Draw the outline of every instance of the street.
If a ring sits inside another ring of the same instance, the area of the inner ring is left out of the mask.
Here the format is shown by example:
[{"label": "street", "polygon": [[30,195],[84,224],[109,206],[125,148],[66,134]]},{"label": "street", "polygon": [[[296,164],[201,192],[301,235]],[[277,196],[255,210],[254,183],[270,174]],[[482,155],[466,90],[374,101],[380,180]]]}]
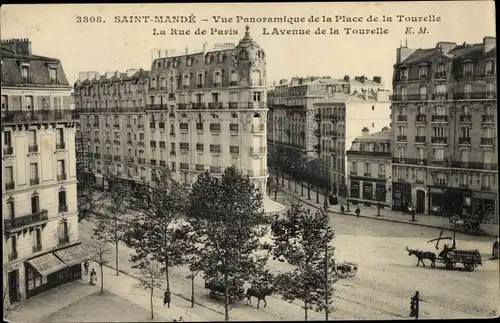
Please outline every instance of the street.
[{"label": "street", "polygon": [[[329,316],[333,319],[385,319],[408,318],[410,298],[418,289],[421,295],[420,318],[466,318],[496,316],[498,312],[499,292],[498,261],[488,260],[491,252],[491,237],[474,237],[457,234],[457,245],[459,249],[479,249],[483,257],[483,266],[478,267],[474,272],[463,271],[460,264],[456,270],[444,270],[444,264],[437,263],[436,268],[426,267],[416,267],[416,257],[409,257],[405,247],[436,252],[434,243],[426,243],[431,239],[439,236],[440,230],[419,226],[332,214],[330,223],[336,234],[334,242],[338,262],[351,261],[359,264],[359,271],[355,277],[343,279],[337,283],[334,301],[335,312]],[[304,314],[299,300],[291,304],[282,300],[278,294],[268,298],[268,307],[258,309],[245,306],[246,301],[235,304],[230,314],[232,319],[245,320],[292,320],[302,319]],[[190,273],[186,267],[170,268],[172,292],[189,299],[191,292],[190,281],[185,277]],[[198,276],[195,280],[195,299],[205,306],[220,312],[223,311],[223,300],[210,299],[202,278]],[[84,221],[80,226],[80,238],[86,248],[92,244],[91,236],[92,224]],[[120,268],[126,272],[133,273],[128,260],[131,251],[121,244],[119,254]],[[288,265],[270,260],[269,265],[273,271],[284,271]],[[310,312],[309,319],[323,319],[325,314]],[[278,202],[289,205],[292,198],[279,197]],[[109,264],[114,266],[114,250],[108,256]],[[440,247],[445,243],[451,243],[442,241]]]}]

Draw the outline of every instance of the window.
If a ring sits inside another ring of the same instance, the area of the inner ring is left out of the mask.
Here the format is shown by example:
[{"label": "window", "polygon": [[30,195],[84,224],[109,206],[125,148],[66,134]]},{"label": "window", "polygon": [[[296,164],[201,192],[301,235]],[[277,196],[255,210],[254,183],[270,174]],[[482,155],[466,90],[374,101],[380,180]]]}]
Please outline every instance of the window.
[{"label": "window", "polygon": [[57,163],[57,169],[58,173],[57,173],[59,176],[65,174],[65,161],[63,160],[58,160]]},{"label": "window", "polygon": [[219,71],[215,71],[214,74],[214,81],[213,79],[214,86],[217,86],[221,84],[222,82],[222,73]]},{"label": "window", "polygon": [[468,127],[461,127],[461,133],[460,137],[463,138],[470,138],[470,128]]},{"label": "window", "polygon": [[433,148],[432,153],[433,151],[433,160],[436,161],[444,161],[444,149],[440,148]]},{"label": "window", "polygon": [[421,97],[425,97],[427,93],[427,87],[425,86],[420,86],[419,91],[419,93]]},{"label": "window", "polygon": [[485,69],[486,75],[492,75],[494,74],[493,67],[493,63],[492,61],[488,61],[486,64]]},{"label": "window", "polygon": [[384,176],[385,178],[386,170],[386,165],[384,164],[379,164],[378,171],[378,172],[380,176]]},{"label": "window", "polygon": [[27,110],[31,110],[33,107],[33,97],[31,96],[27,96],[25,97],[26,101],[26,108]]},{"label": "window", "polygon": [[417,160],[420,161],[424,159],[424,150],[421,148],[417,148],[416,153],[417,151]]},{"label": "window", "polygon": [[1,109],[4,110],[8,110],[8,96],[2,95],[1,98]]},{"label": "window", "polygon": [[426,128],[424,127],[417,127],[417,136],[422,137],[423,137],[426,135],[425,131],[426,133]]},{"label": "window", "polygon": [[417,109],[418,109],[418,114],[421,115],[425,114],[425,107],[423,105],[419,105]]},{"label": "window", "polygon": [[242,60],[247,60],[248,58],[248,52],[244,50],[240,52],[239,59]]},{"label": "window", "polygon": [[185,87],[189,87],[190,85],[190,76],[189,74],[185,74],[183,78],[183,86]]},{"label": "window", "polygon": [[365,174],[371,174],[371,164],[369,163],[365,163]]},{"label": "window", "polygon": [[465,84],[464,87],[464,92],[465,94],[469,94],[472,93],[472,84]]},{"label": "window", "polygon": [[442,84],[438,84],[440,85],[436,85],[436,94],[445,94],[446,92],[446,85]]},{"label": "window", "polygon": [[405,80],[408,79],[408,69],[406,68],[402,68],[400,71],[400,78],[401,80]]},{"label": "window", "polygon": [[398,128],[398,132],[399,136],[405,136],[406,134],[406,127],[402,126],[399,126]]},{"label": "window", "polygon": [[30,290],[30,291],[36,288],[41,286],[41,285],[46,283],[46,278],[42,277],[43,276],[34,269],[30,267],[27,268],[28,290]]},{"label": "window", "polygon": [[53,68],[49,68],[49,75],[51,83],[57,83],[57,69]]},{"label": "window", "polygon": [[436,184],[439,185],[446,186],[447,180],[447,179],[446,175],[442,173],[438,173],[436,177]]},{"label": "window", "polygon": [[419,169],[418,171],[417,169],[416,176],[416,181],[420,183],[423,183],[425,178],[425,172],[423,170]]},{"label": "window", "polygon": [[68,224],[66,219],[63,219],[60,224],[60,239],[64,240],[68,239]]},{"label": "window", "polygon": [[399,147],[398,150],[398,155],[400,159],[404,159],[406,155],[406,149],[403,147]]},{"label": "window", "polygon": [[438,138],[442,138],[446,137],[445,127],[433,127],[433,136]]},{"label": "window", "polygon": [[231,80],[231,85],[237,85],[238,81],[238,72],[234,70],[232,70],[231,73],[231,77],[230,82]]},{"label": "window", "polygon": [[490,151],[483,151],[483,163],[486,164],[490,164],[491,162],[492,156],[492,152]]},{"label": "window", "polygon": [[443,64],[439,64],[437,68],[437,73],[443,75],[445,74],[445,65]]},{"label": "window", "polygon": [[254,85],[261,85],[261,71],[259,70],[253,70],[251,74],[251,84]]},{"label": "window", "polygon": [[261,92],[253,92],[253,101],[256,102],[260,102],[261,100]]},{"label": "window", "polygon": [[38,228],[33,231],[33,250],[37,250],[34,248],[40,248],[41,250],[42,243],[41,230],[42,229]]},{"label": "window", "polygon": [[469,151],[464,149],[460,151],[460,158],[461,162],[466,163],[468,162],[469,158]]},{"label": "window", "polygon": [[24,82],[29,82],[29,67],[27,66],[22,66],[21,69],[21,73],[23,81]]},{"label": "window", "polygon": [[60,209],[65,207],[67,206],[66,195],[66,191],[62,190],[64,191],[59,191],[58,196],[58,204]]},{"label": "window", "polygon": [[489,138],[493,139],[495,135],[494,130],[493,128],[489,127],[483,129],[484,136],[485,138]]},{"label": "window", "polygon": [[204,80],[203,73],[198,73],[197,76],[197,85],[198,87],[202,87],[204,83]]},{"label": "window", "polygon": [[473,64],[471,63],[465,63],[463,66],[463,75],[466,76],[471,76],[473,73]]},{"label": "window", "polygon": [[17,237],[16,235],[12,235],[10,239],[11,239],[11,254],[17,254]]},{"label": "window", "polygon": [[399,93],[402,99],[404,99],[407,95],[407,87],[405,86],[401,86],[400,89],[400,93]]},{"label": "window", "polygon": [[489,82],[487,83],[486,84],[486,93],[489,94],[493,94],[495,91],[495,87],[494,83],[490,82]]},{"label": "window", "polygon": [[483,174],[481,178],[481,186],[484,188],[488,188],[492,187],[493,181],[493,177],[491,175],[487,174]]},{"label": "window", "polygon": [[425,66],[420,66],[418,70],[419,79],[425,78],[427,75],[427,67]]},{"label": "window", "polygon": [[13,183],[13,168],[12,166],[9,166],[5,167],[5,181],[7,184],[12,183]]},{"label": "window", "polygon": [[37,163],[30,163],[30,180],[37,180],[38,178],[38,167]]},{"label": "window", "polygon": [[176,169],[176,163],[175,162],[171,162],[171,171],[174,171],[175,173]]},{"label": "window", "polygon": [[63,143],[64,141],[64,135],[63,130],[65,129],[59,128],[55,129],[57,130],[56,134],[57,138],[57,143]]}]

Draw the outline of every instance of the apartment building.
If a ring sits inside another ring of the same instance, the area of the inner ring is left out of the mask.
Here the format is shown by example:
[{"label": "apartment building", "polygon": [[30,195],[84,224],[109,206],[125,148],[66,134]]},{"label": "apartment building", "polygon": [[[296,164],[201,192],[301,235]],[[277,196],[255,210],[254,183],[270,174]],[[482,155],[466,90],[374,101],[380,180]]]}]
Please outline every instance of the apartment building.
[{"label": "apartment building", "polygon": [[344,79],[334,79],[326,77],[292,78],[290,82],[282,80],[268,96],[268,103],[270,110],[268,137],[269,144],[279,145],[291,154],[306,154],[312,157],[321,159],[326,168],[324,175],[331,184],[331,190],[335,195],[345,191],[346,177],[346,141],[351,142],[363,127],[369,127],[375,129],[379,129],[390,124],[390,109],[389,92],[385,90],[382,78],[376,77],[370,80],[363,76],[358,76],[352,79],[345,75]]},{"label": "apartment building", "polygon": [[71,109],[71,88],[64,73],[60,60],[32,54],[31,43],[28,39],[2,40],[1,76],[2,164],[3,252],[3,285],[8,295],[4,296],[4,306],[8,306],[69,281],[81,278],[81,264],[84,260],[85,253],[78,240],[75,140],[75,130],[78,120]]},{"label": "apartment building", "polygon": [[253,39],[247,25],[245,35],[237,44],[231,43],[217,44],[210,48],[205,42],[200,50],[186,50],[180,54],[173,51],[159,54],[152,64],[150,72],[141,71],[135,74],[130,71],[126,74],[108,73],[103,77],[94,72],[81,74],[85,80],[75,83],[76,106],[83,109],[86,120],[82,119],[82,130],[90,133],[89,150],[92,154],[97,177],[104,171],[110,171],[130,180],[137,181],[150,178],[151,170],[158,166],[168,165],[180,182],[188,186],[192,184],[200,173],[207,170],[216,175],[222,173],[227,166],[234,165],[250,176],[259,191],[265,195],[267,176],[267,158],[266,129],[267,111],[266,54]]},{"label": "apartment building", "polygon": [[384,127],[381,131],[370,134],[369,128],[362,128],[362,135],[355,138],[352,142],[352,147],[347,151],[348,185],[348,200],[353,204],[361,203],[367,206],[376,205],[380,202],[381,207],[390,207],[392,203],[392,192],[391,147],[392,134],[391,129]]},{"label": "apartment building", "polygon": [[438,42],[435,48],[416,49],[401,47],[397,49],[397,60],[394,66],[393,86],[395,94],[392,101],[393,107],[391,116],[393,127],[393,207],[399,210],[411,201],[416,208],[416,212],[441,215],[446,216],[450,214],[477,214],[484,223],[498,223],[497,148],[496,129],[497,125],[496,90],[496,38],[484,36],[483,43],[458,45],[452,42]]}]

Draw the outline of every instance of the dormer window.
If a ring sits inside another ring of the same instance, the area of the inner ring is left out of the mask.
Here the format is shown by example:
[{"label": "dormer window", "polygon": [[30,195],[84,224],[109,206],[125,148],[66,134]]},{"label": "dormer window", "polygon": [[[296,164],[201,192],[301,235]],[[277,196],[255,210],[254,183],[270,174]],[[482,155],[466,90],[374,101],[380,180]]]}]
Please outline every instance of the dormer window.
[{"label": "dormer window", "polygon": [[171,61],[167,61],[166,64],[166,68],[170,68],[171,66]]},{"label": "dormer window", "polygon": [[446,77],[445,65],[443,64],[439,64],[437,67],[437,69],[435,77],[437,79],[445,79]]},{"label": "dormer window", "polygon": [[214,87],[218,87],[221,86],[222,80],[222,75],[221,71],[217,71],[215,72],[214,73],[214,77],[213,84],[214,82]]},{"label": "dormer window", "polygon": [[177,58],[173,60],[173,66],[174,68],[178,67],[179,63],[179,61]]},{"label": "dormer window", "polygon": [[29,66],[25,65],[21,66],[21,75],[24,83],[25,82],[29,82]]},{"label": "dormer window", "polygon": [[473,64],[469,62],[465,63],[464,62],[463,69],[463,75],[466,76],[472,76],[473,72]]},{"label": "dormer window", "polygon": [[402,68],[400,71],[400,79],[403,80],[407,80],[408,78],[408,69],[406,68]]},{"label": "dormer window", "polygon": [[207,54],[205,58],[206,65],[207,64],[211,64],[212,60],[212,56],[211,54]]},{"label": "dormer window", "polygon": [[248,52],[244,50],[242,51],[241,51],[239,56],[240,60],[248,60]]},{"label": "dormer window", "polygon": [[198,73],[197,76],[197,86],[198,88],[202,88],[204,83],[204,74],[202,73]]},{"label": "dormer window", "polygon": [[183,88],[189,88],[190,86],[190,74],[185,74],[183,78]]},{"label": "dormer window", "polygon": [[187,66],[192,66],[193,62],[193,58],[189,57],[188,57],[186,61]]},{"label": "dormer window", "polygon": [[236,70],[232,70],[231,73],[230,86],[233,86],[238,85],[238,72]]}]

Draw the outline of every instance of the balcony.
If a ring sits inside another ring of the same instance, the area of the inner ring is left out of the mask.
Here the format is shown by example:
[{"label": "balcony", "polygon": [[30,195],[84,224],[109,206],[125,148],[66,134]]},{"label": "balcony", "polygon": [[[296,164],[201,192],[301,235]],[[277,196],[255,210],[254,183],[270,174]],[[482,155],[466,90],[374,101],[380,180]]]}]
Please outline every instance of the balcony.
[{"label": "balcony", "polygon": [[159,126],[160,130],[163,130],[164,132],[165,128],[165,122],[159,122]]},{"label": "balcony", "polygon": [[222,167],[218,166],[210,166],[210,173],[213,173],[218,174],[222,173]]},{"label": "balcony", "polygon": [[248,109],[263,109],[267,108],[266,103],[267,102],[259,101],[256,101],[252,102],[248,102]]},{"label": "balcony", "polygon": [[377,176],[377,177],[382,179],[386,178],[386,174],[384,173],[379,173]]},{"label": "balcony", "polygon": [[38,252],[42,250],[42,244],[37,244],[39,245],[32,246],[32,250],[34,254],[35,253]]},{"label": "balcony", "polygon": [[210,131],[215,132],[220,132],[220,124],[210,124]]},{"label": "balcony", "polygon": [[4,148],[3,151],[3,152],[5,156],[12,155],[13,155],[13,148],[12,146],[8,146]]},{"label": "balcony", "polygon": [[350,156],[354,156],[359,155],[365,156],[384,157],[389,157],[391,156],[391,152],[372,151],[362,151],[354,150],[350,150],[346,152],[346,155]]},{"label": "balcony", "polygon": [[180,169],[183,170],[189,170],[189,164],[187,163],[180,163]]},{"label": "balcony", "polygon": [[171,156],[175,156],[176,155],[176,151],[175,150],[171,150],[170,153]]},{"label": "balcony", "polygon": [[237,124],[230,124],[230,132],[238,132],[239,130],[239,125]]},{"label": "balcony", "polygon": [[14,251],[15,252],[10,253],[8,256],[8,260],[11,261],[16,260],[18,257],[18,253]]},{"label": "balcony", "polygon": [[336,122],[338,118],[337,115],[327,115],[326,118],[327,119],[331,121]]},{"label": "balcony", "polygon": [[114,140],[114,144],[119,145],[121,145],[121,141],[119,140]]},{"label": "balcony", "polygon": [[67,180],[67,174],[65,173],[60,173],[62,174],[58,174],[57,177],[57,181],[62,181]]},{"label": "balcony", "polygon": [[432,95],[433,100],[438,100],[436,101],[444,100],[448,100],[449,95],[447,94],[449,93],[436,93]]},{"label": "balcony", "polygon": [[125,157],[125,161],[129,163],[133,163],[134,161],[134,157]]},{"label": "balcony", "polygon": [[481,118],[482,123],[485,124],[494,124],[495,122],[495,116],[493,115],[482,115]]},{"label": "balcony", "polygon": [[204,165],[198,164],[196,164],[196,171],[202,171],[203,173],[204,169]]},{"label": "balcony", "polygon": [[481,191],[492,191],[492,187],[490,186],[486,186],[482,185],[481,187]]},{"label": "balcony", "polygon": [[95,153],[94,156],[95,159],[100,159],[101,158],[101,154],[99,153]]},{"label": "balcony", "polygon": [[160,160],[159,162],[159,166],[164,167],[166,164],[167,163],[163,160]]},{"label": "balcony", "polygon": [[397,142],[406,142],[407,140],[407,136],[405,135],[398,135],[397,138]]},{"label": "balcony", "polygon": [[58,210],[59,213],[66,212],[68,212],[68,205],[59,205]]},{"label": "balcony", "polygon": [[237,86],[238,85],[238,81],[230,81],[229,85],[232,86]]},{"label": "balcony", "polygon": [[438,72],[434,73],[434,79],[439,80],[446,80],[447,74],[446,76],[446,72]]},{"label": "balcony", "polygon": [[431,118],[431,122],[434,123],[448,122],[448,119],[447,115],[432,115]]},{"label": "balcony", "polygon": [[156,148],[156,141],[151,140],[150,143],[150,147],[152,148]]},{"label": "balcony", "polygon": [[321,114],[315,114],[314,117],[316,120],[321,120]]},{"label": "balcony", "polygon": [[114,161],[120,162],[121,160],[121,156],[114,155],[116,156],[113,157]]},{"label": "balcony", "polygon": [[333,138],[331,139],[336,139],[338,135],[336,131],[330,131],[326,133],[328,134],[327,135],[331,137]]},{"label": "balcony", "polygon": [[114,126],[113,124],[114,128],[118,128],[121,126],[118,124],[114,124]]},{"label": "balcony", "polygon": [[431,143],[434,144],[447,144],[447,137],[431,137]]},{"label": "balcony", "polygon": [[315,130],[314,133],[314,135],[318,137],[322,135],[321,134],[320,130]]},{"label": "balcony", "polygon": [[426,136],[415,136],[415,143],[425,143],[426,141]]},{"label": "balcony", "polygon": [[63,150],[67,147],[65,147],[65,143],[64,142],[60,142],[56,144],[56,150]]},{"label": "balcony", "polygon": [[321,150],[321,146],[318,144],[317,144],[313,146],[313,149],[317,151],[320,151]]},{"label": "balcony", "polygon": [[183,103],[179,103],[178,105],[178,109],[181,110],[185,110],[187,108],[187,104]]},{"label": "balcony", "polygon": [[79,120],[79,114],[80,110],[66,109],[60,110],[41,110],[33,111],[19,110],[1,111],[1,122],[4,123],[44,123],[54,121],[75,121]]},{"label": "balcony", "polygon": [[407,122],[407,115],[398,115],[397,117],[397,121],[400,122]]},{"label": "balcony", "polygon": [[262,125],[252,125],[252,133],[260,133],[264,132],[264,125],[260,124]]},{"label": "balcony", "polygon": [[139,141],[137,144],[138,146],[145,147],[145,142],[143,141]]},{"label": "balcony", "polygon": [[138,158],[138,163],[141,164],[145,164],[145,158]]},{"label": "balcony", "polygon": [[36,145],[29,145],[28,148],[28,152],[31,153],[37,153],[38,151],[38,145],[34,144]]},{"label": "balcony", "polygon": [[202,103],[193,103],[193,107],[191,108],[201,110],[206,109],[206,104]]},{"label": "balcony", "polygon": [[4,227],[6,231],[11,231],[19,228],[24,227],[35,225],[41,222],[48,221],[48,211],[44,209],[37,212],[18,217],[4,219]]},{"label": "balcony", "polygon": [[131,145],[132,143],[133,145],[133,141],[131,140],[127,140],[127,144]]},{"label": "balcony", "polygon": [[35,177],[37,178],[30,178],[30,186],[39,185],[40,181],[39,177]]},{"label": "balcony", "polygon": [[160,141],[159,144],[160,149],[165,149],[166,148],[166,144],[165,141]]},{"label": "balcony", "polygon": [[371,173],[366,173],[365,171],[364,176],[367,177],[371,177]]},{"label": "balcony", "polygon": [[469,137],[460,137],[459,140],[459,144],[462,145],[471,145],[471,138]]},{"label": "balcony", "polygon": [[13,182],[8,182],[6,183],[5,184],[5,189],[6,191],[11,190],[13,190],[15,186],[15,183]]},{"label": "balcony", "polygon": [[213,102],[208,104],[209,105],[209,109],[221,109],[223,108],[223,104],[220,102]]},{"label": "balcony", "polygon": [[204,130],[203,123],[196,123],[196,129],[197,131],[201,131],[202,132]]},{"label": "balcony", "polygon": [[481,138],[481,146],[493,146],[494,144],[494,140],[495,142],[494,138]]},{"label": "balcony", "polygon": [[236,102],[229,102],[229,109],[238,109],[238,103]]},{"label": "balcony", "polygon": [[67,236],[61,237],[59,239],[59,245],[64,245],[69,243],[69,236],[65,235]]},{"label": "balcony", "polygon": [[108,154],[104,154],[104,156],[103,154],[104,160],[108,161],[112,161],[112,155]]},{"label": "balcony", "polygon": [[423,159],[408,158],[402,157],[393,157],[392,159],[392,163],[397,164],[402,164],[421,165],[427,165],[427,160]]},{"label": "balcony", "polygon": [[460,115],[459,119],[460,123],[471,123],[472,119],[472,116],[470,115]]},{"label": "balcony", "polygon": [[416,114],[415,121],[417,123],[426,123],[426,115],[422,114],[418,114],[417,116]]},{"label": "balcony", "polygon": [[266,148],[264,147],[252,147],[250,148],[250,152],[253,156],[254,155],[264,154],[266,152]]},{"label": "balcony", "polygon": [[414,94],[410,95],[406,94],[395,94],[397,95],[392,95],[391,98],[392,101],[426,101],[427,99],[427,94]]}]

